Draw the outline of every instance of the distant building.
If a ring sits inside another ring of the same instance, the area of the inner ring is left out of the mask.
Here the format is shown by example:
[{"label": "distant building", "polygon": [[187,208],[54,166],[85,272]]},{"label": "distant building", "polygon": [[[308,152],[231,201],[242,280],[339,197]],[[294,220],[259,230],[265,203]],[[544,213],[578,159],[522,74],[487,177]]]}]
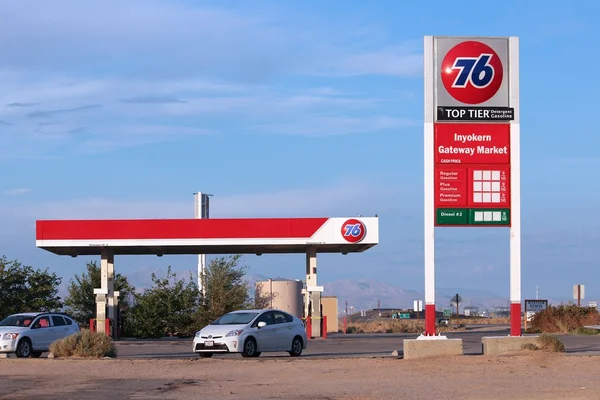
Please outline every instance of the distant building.
[{"label": "distant building", "polygon": [[502,306],[498,306],[500,307],[493,307],[491,311],[491,317],[501,318],[510,316],[510,307]]},{"label": "distant building", "polygon": [[473,306],[467,306],[465,307],[464,308],[464,315],[468,317],[476,317],[481,316],[480,310],[479,307]]}]

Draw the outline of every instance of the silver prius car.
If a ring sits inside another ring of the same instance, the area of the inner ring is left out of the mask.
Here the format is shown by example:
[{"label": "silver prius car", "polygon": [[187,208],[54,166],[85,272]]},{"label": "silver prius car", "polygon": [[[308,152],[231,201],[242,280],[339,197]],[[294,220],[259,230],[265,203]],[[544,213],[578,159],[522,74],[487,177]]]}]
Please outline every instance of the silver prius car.
[{"label": "silver prius car", "polygon": [[43,352],[47,352],[52,342],[67,337],[80,331],[78,324],[68,315],[60,313],[53,313],[36,312],[32,313],[23,313],[11,315],[0,321],[0,353],[15,353],[17,357],[22,358],[33,357],[35,358],[40,357]]},{"label": "silver prius car", "polygon": [[267,309],[269,310],[245,310],[235,311],[224,315],[196,333],[193,343],[193,351],[197,353],[202,357],[211,357],[216,353],[240,353],[244,357],[257,357],[263,352],[287,352],[294,357],[300,356],[307,345],[307,337],[303,321],[299,318],[280,310]]}]

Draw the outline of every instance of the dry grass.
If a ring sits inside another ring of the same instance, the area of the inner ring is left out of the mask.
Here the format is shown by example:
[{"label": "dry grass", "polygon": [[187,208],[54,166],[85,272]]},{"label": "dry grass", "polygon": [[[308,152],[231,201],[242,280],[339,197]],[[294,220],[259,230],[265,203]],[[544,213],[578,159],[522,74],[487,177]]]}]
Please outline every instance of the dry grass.
[{"label": "dry grass", "polygon": [[[381,319],[379,320],[370,322],[350,323],[347,324],[347,333],[419,333],[424,331],[424,320],[409,320],[387,319]],[[343,332],[343,321],[339,330]]]},{"label": "dry grass", "polygon": [[531,324],[531,330],[535,332],[558,333],[575,333],[586,325],[595,325],[600,324],[600,314],[596,308],[586,307],[579,307],[573,304],[567,304],[569,305],[550,306],[546,309],[535,314],[532,319]]},{"label": "dry grass", "polygon": [[537,350],[539,349],[537,345],[535,343],[527,342],[529,343],[525,343],[520,347],[524,350]]},{"label": "dry grass", "polygon": [[565,352],[565,347],[561,340],[558,337],[544,333],[540,335],[538,344],[530,343],[526,343],[522,345],[522,349],[527,350],[541,350],[547,352]]},{"label": "dry grass", "polygon": [[550,352],[564,352],[565,348],[564,344],[562,342],[558,337],[551,335],[546,334],[542,334],[539,338],[539,346],[542,350]]},{"label": "dry grass", "polygon": [[56,341],[50,345],[50,352],[56,357],[82,357],[89,358],[116,357],[116,349],[110,337],[100,332],[92,332],[88,330],[83,330],[80,332]]},{"label": "dry grass", "polygon": [[[396,319],[382,318],[374,321],[366,322],[347,322],[347,333],[422,333],[424,330],[424,319],[417,320],[413,319]],[[457,326],[456,319],[450,318],[450,325],[439,325],[435,330],[441,333],[467,330],[466,325],[477,324],[510,324],[509,318],[484,318],[460,319]],[[343,318],[339,323],[339,332],[343,332]]]},{"label": "dry grass", "polygon": [[508,325],[510,324],[510,320],[509,316],[504,318],[477,318],[461,319],[462,323],[471,324],[479,324],[486,325],[497,324]]}]

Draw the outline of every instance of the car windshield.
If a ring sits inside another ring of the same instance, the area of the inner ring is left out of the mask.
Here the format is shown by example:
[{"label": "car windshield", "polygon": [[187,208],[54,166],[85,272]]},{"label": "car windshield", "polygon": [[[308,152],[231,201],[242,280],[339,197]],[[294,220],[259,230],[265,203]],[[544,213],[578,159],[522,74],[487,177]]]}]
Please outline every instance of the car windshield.
[{"label": "car windshield", "polygon": [[32,316],[18,315],[12,315],[5,318],[5,319],[0,322],[0,326],[12,326],[29,327],[34,318]]},{"label": "car windshield", "polygon": [[255,312],[242,312],[240,313],[231,313],[224,315],[210,324],[213,325],[242,325],[247,324],[255,318],[259,314]]}]

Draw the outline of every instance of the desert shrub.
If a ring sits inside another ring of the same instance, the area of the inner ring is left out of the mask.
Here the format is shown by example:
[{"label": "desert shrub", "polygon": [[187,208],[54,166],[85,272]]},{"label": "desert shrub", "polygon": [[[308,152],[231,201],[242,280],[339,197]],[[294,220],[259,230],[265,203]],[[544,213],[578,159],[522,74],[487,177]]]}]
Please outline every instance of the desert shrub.
[{"label": "desert shrub", "polygon": [[524,350],[537,350],[539,349],[537,345],[535,343],[529,342],[527,343],[525,343],[520,347]]},{"label": "desert shrub", "polygon": [[600,324],[600,314],[595,307],[579,307],[573,304],[567,304],[569,305],[549,306],[544,310],[536,313],[533,317],[531,323],[532,330],[550,333],[569,333],[574,332],[578,329],[586,325],[595,325]]},{"label": "desert shrub", "polygon": [[575,332],[576,334],[581,335],[598,335],[600,334],[600,330],[596,329],[587,328],[583,327],[579,327]]},{"label": "desert shrub", "polygon": [[112,340],[109,336],[101,332],[93,332],[85,330],[56,341],[50,345],[50,351],[56,357],[87,357],[91,358],[110,357],[116,357],[116,349]]},{"label": "desert shrub", "polygon": [[540,335],[539,339],[539,343],[538,347],[544,351],[555,352],[564,352],[565,348],[564,344],[562,342],[558,337],[544,333]]},{"label": "desert shrub", "polygon": [[[505,325],[510,324],[510,318],[508,317],[496,317],[490,318],[476,317],[472,317],[464,320],[467,324],[484,324],[488,325],[493,324],[500,324]],[[463,321],[462,317],[460,321]]]},{"label": "desert shrub", "polygon": [[466,329],[466,324],[462,323],[461,323],[457,326],[455,322],[453,322],[448,325],[443,325],[445,324],[439,325],[435,330],[439,333],[443,333],[461,331],[465,331]]},{"label": "desert shrub", "polygon": [[423,320],[406,320],[386,319],[377,320],[368,322],[349,323],[345,331],[348,333],[419,333],[423,332],[424,328]]},{"label": "desert shrub", "polygon": [[565,348],[563,343],[558,337],[544,333],[540,335],[538,344],[533,343],[531,342],[525,343],[520,347],[524,350],[542,350],[548,352],[564,352]]}]

